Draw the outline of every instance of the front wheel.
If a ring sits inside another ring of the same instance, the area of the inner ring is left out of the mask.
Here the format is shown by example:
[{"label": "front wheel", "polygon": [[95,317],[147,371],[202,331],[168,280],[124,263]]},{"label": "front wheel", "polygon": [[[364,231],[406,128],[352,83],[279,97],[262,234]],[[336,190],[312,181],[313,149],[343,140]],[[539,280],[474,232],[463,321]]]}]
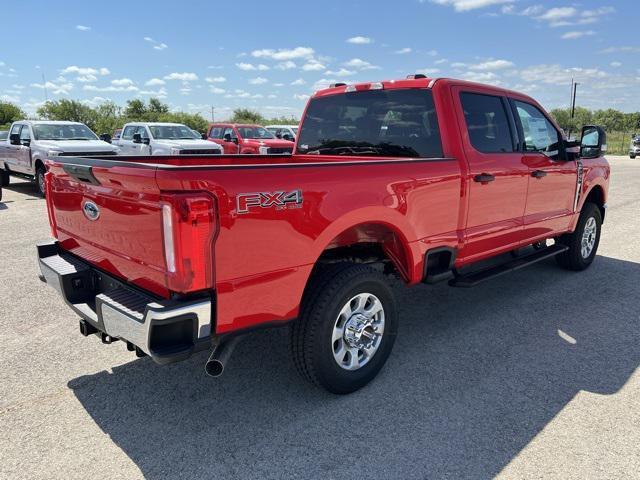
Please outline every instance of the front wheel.
[{"label": "front wheel", "polygon": [[629,157],[630,155],[630,159],[635,159],[636,155],[637,154],[630,154]]},{"label": "front wheel", "polygon": [[573,233],[563,235],[557,239],[558,243],[568,246],[568,250],[556,256],[557,263],[564,268],[571,270],[578,271],[586,269],[593,261],[596,255],[601,233],[602,218],[600,210],[597,205],[590,203],[586,203],[583,207],[576,229]]},{"label": "front wheel", "polygon": [[46,193],[45,178],[45,174],[46,172],[44,167],[42,166],[38,166],[36,170],[36,174],[35,178],[38,190],[38,191],[42,197],[45,197]]},{"label": "front wheel", "polygon": [[398,318],[395,298],[391,287],[383,274],[370,266],[346,263],[333,265],[313,279],[305,295],[300,318],[292,326],[290,336],[290,350],[297,369],[301,375],[312,383],[333,393],[344,394],[358,390],[374,378],[384,365],[392,349],[397,333]]}]

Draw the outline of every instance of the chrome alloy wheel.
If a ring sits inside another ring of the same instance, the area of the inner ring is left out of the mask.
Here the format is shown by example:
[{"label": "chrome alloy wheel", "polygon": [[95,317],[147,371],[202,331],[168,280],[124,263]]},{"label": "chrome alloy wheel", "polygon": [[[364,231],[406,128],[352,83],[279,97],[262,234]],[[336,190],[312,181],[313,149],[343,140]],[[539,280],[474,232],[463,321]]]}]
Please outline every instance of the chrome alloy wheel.
[{"label": "chrome alloy wheel", "polygon": [[341,368],[352,371],[360,369],[370,361],[380,346],[384,332],[385,320],[385,315],[382,303],[375,295],[368,293],[360,293],[349,300],[342,308],[335,322],[332,337],[332,348],[334,359]]},{"label": "chrome alloy wheel", "polygon": [[596,241],[597,231],[597,225],[596,221],[594,217],[590,217],[587,221],[584,228],[581,241],[581,254],[584,259],[588,258],[591,254],[593,250]]}]

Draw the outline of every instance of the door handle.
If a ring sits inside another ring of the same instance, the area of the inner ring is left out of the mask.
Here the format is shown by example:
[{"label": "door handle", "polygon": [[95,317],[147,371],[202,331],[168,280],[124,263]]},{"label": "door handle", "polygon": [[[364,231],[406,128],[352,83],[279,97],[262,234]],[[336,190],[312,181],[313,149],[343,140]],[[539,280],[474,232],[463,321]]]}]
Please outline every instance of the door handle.
[{"label": "door handle", "polygon": [[541,178],[545,177],[547,174],[548,173],[542,170],[535,170],[531,175],[532,177],[540,179]]},{"label": "door handle", "polygon": [[477,182],[482,183],[486,183],[491,182],[495,180],[495,176],[486,173],[482,173],[474,176],[474,181]]}]

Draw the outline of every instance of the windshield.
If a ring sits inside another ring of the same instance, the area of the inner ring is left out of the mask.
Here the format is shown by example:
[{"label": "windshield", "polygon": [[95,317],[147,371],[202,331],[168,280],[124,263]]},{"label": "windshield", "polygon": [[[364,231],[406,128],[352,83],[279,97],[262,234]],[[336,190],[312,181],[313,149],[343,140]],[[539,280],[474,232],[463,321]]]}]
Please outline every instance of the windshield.
[{"label": "windshield", "polygon": [[241,137],[247,139],[271,139],[275,138],[273,134],[264,128],[262,127],[238,127],[237,129]]},{"label": "windshield", "polygon": [[195,139],[200,138],[200,135],[196,136],[192,130],[186,126],[182,125],[169,125],[171,126],[164,125],[160,126],[156,125],[157,126],[149,126],[150,132],[154,139],[174,140],[181,139]]},{"label": "windshield", "polygon": [[86,126],[82,124],[33,124],[34,140],[53,140],[57,141],[62,140],[98,140],[98,137]]},{"label": "windshield", "polygon": [[321,97],[311,100],[303,121],[296,152],[310,154],[378,156],[425,158],[442,157],[442,151],[439,128],[431,91],[424,89],[399,89],[390,91],[380,90],[373,90]]}]

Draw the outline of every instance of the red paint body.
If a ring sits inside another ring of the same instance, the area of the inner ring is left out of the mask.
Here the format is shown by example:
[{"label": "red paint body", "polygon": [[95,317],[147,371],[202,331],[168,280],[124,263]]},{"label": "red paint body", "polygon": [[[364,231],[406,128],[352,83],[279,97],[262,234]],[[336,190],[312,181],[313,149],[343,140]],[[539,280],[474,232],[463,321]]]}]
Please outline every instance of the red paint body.
[{"label": "red paint body", "polygon": [[[111,273],[159,296],[190,292],[172,290],[167,277],[161,199],[179,193],[209,194],[215,203],[216,236],[204,239],[202,245],[213,245],[210,292],[215,292],[216,334],[295,318],[312,268],[325,250],[361,242],[379,242],[409,285],[423,280],[425,254],[431,248],[446,246],[457,250],[456,268],[574,229],[582,204],[594,188],[605,203],[609,179],[609,166],[604,158],[584,159],[584,181],[575,212],[576,161],[556,162],[539,153],[481,154],[471,147],[457,91],[472,91],[512,97],[538,106],[530,97],[492,87],[452,80],[439,80],[432,85],[445,159],[433,160],[307,155],[187,157],[154,158],[151,166],[145,157],[124,157],[94,165],[91,172],[101,185],[78,182],[54,159],[48,161],[48,204],[53,233],[64,248]],[[384,88],[428,88],[430,79],[384,82]],[[99,221],[87,221],[81,207],[88,199],[100,207]],[[497,179],[487,185],[472,181],[478,173],[492,173]],[[238,196],[245,193],[265,193],[240,202],[245,213],[238,212]],[[344,86],[318,92],[317,96],[343,94]],[[531,177],[532,170],[545,170],[548,175],[542,180]],[[300,190],[301,203],[292,195],[287,203],[284,196]]]}]

